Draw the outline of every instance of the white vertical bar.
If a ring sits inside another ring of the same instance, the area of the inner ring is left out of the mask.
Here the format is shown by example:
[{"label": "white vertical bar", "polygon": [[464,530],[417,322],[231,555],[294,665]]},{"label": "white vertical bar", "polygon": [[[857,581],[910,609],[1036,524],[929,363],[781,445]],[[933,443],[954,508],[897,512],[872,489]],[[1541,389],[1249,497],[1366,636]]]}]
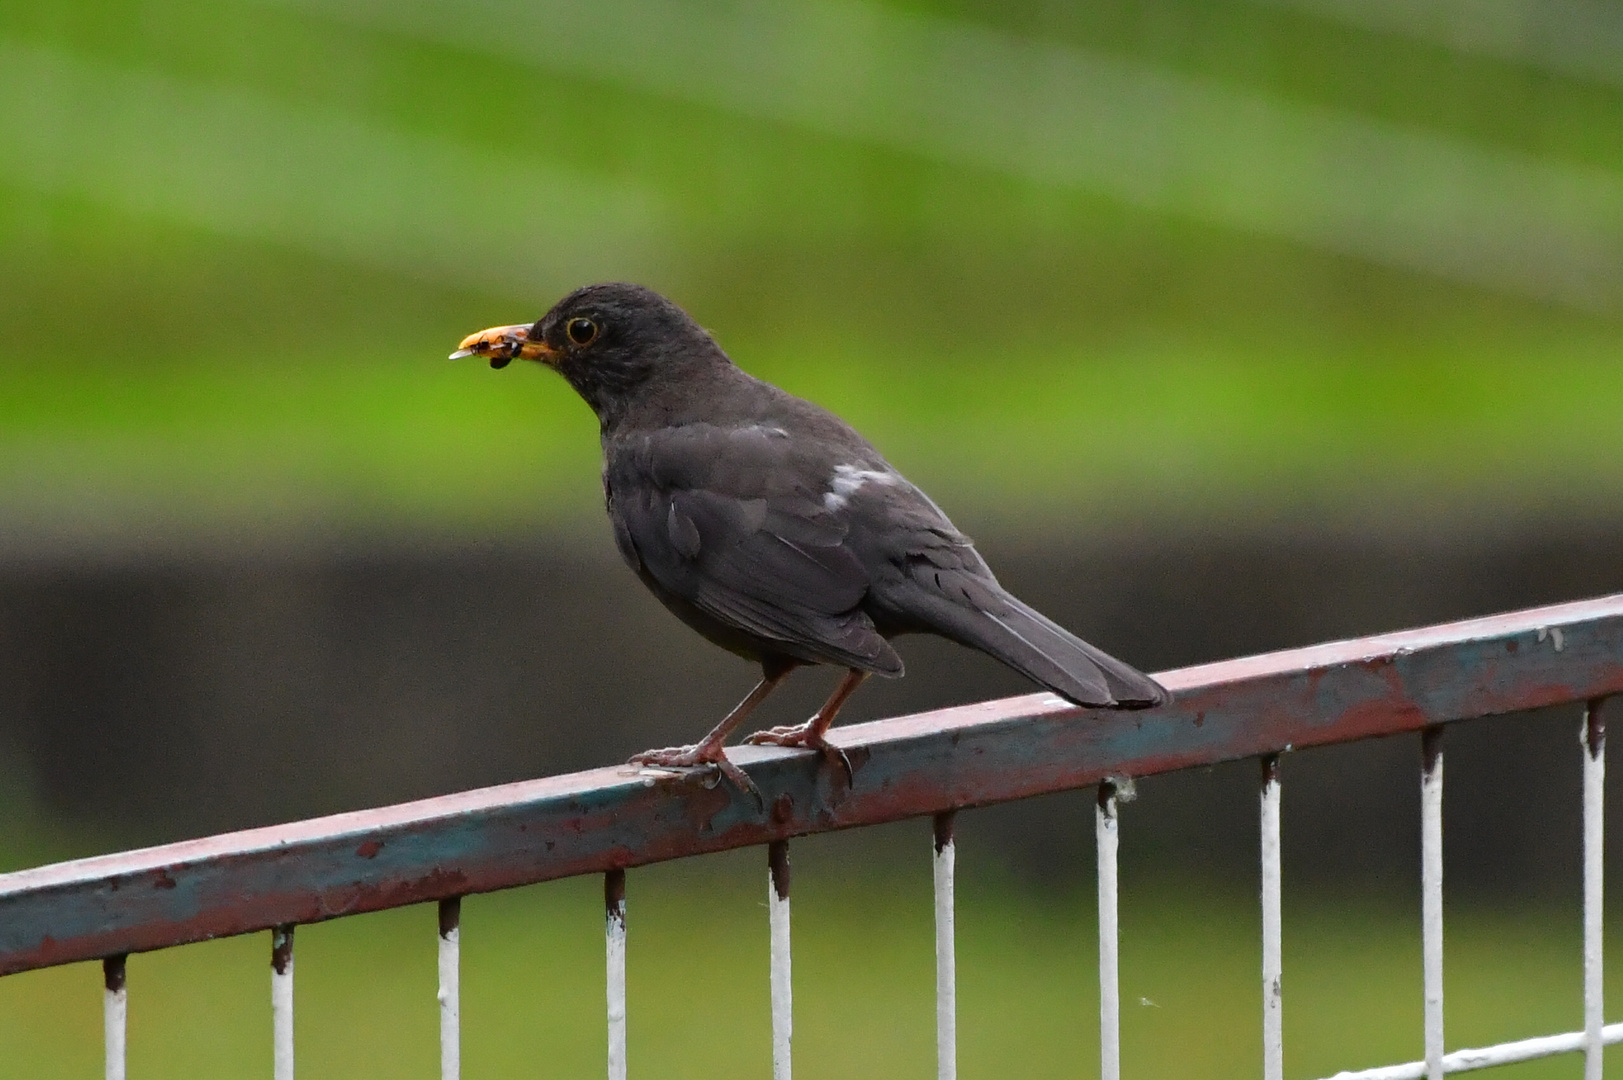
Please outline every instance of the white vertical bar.
[{"label": "white vertical bar", "polygon": [[1584,913],[1583,918],[1584,952],[1584,1022],[1585,1080],[1602,1080],[1604,1043],[1603,952],[1604,802],[1605,754],[1605,727],[1601,713],[1602,701],[1589,702],[1583,736],[1585,754],[1583,790]]},{"label": "white vertical bar", "polygon": [[126,955],[104,958],[104,1036],[106,1080],[126,1080],[127,1017]]},{"label": "white vertical bar", "polygon": [[1425,1067],[1427,1080],[1442,1080],[1444,1048],[1443,953],[1443,824],[1442,811],[1444,764],[1441,744],[1443,729],[1434,725],[1423,732],[1422,813],[1423,962]]},{"label": "white vertical bar", "polygon": [[769,861],[768,900],[770,940],[770,993],[772,1024],[772,1056],[774,1080],[791,1080],[793,1011],[792,1006],[790,906],[790,870],[787,841],[771,842],[768,849]]},{"label": "white vertical bar", "polygon": [[954,891],[955,856],[954,812],[948,811],[935,816],[933,831],[934,867],[938,1080],[956,1080],[955,902]]},{"label": "white vertical bar", "polygon": [[627,1074],[626,1055],[627,1006],[626,1001],[626,895],[624,870],[611,870],[605,876],[606,942],[606,983],[608,1039],[607,1068],[609,1080],[625,1080]]},{"label": "white vertical bar", "polygon": [[1096,834],[1098,883],[1101,1080],[1120,1080],[1121,1064],[1120,1058],[1119,947],[1117,860],[1119,842],[1116,786],[1108,781],[1099,785],[1096,809]]},{"label": "white vertical bar", "polygon": [[1261,813],[1261,866],[1263,1025],[1264,1080],[1283,1080],[1282,979],[1282,873],[1281,846],[1279,756],[1270,754],[1262,760]]},{"label": "white vertical bar", "polygon": [[288,924],[274,928],[272,935],[273,1080],[294,1080],[293,978],[294,974],[294,925]]},{"label": "white vertical bar", "polygon": [[438,964],[439,984],[441,1080],[460,1080],[460,977],[459,950],[460,928],[460,897],[441,900],[438,906]]}]

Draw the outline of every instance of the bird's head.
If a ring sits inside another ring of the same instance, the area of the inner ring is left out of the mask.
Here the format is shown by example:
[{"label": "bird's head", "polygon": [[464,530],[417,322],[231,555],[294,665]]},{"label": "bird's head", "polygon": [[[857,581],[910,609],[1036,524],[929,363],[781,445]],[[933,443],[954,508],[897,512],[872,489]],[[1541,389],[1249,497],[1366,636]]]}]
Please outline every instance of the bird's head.
[{"label": "bird's head", "polygon": [[566,296],[535,324],[493,327],[466,337],[451,357],[485,356],[493,368],[503,368],[515,358],[538,361],[558,371],[603,418],[623,409],[628,401],[649,385],[687,377],[699,370],[730,362],[707,332],[677,305],[650,289],[633,284],[613,283],[582,287]]}]

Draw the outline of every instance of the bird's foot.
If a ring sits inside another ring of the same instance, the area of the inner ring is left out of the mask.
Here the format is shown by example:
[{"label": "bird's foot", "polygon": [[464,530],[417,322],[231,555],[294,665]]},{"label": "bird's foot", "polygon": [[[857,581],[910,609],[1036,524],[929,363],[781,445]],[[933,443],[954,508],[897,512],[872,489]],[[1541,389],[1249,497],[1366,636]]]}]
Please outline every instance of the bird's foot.
[{"label": "bird's foot", "polygon": [[758,805],[764,808],[764,800],[759,790],[746,774],[727,758],[721,745],[700,743],[685,746],[653,749],[639,753],[630,758],[628,763],[633,765],[675,769],[700,768],[707,769],[728,780],[738,789],[753,797]]},{"label": "bird's foot", "polygon": [[788,747],[802,747],[818,751],[827,759],[838,761],[845,775],[849,787],[854,785],[854,771],[850,761],[843,749],[828,742],[817,726],[814,719],[803,724],[780,726],[758,731],[747,736],[744,742],[751,745],[774,745]]}]

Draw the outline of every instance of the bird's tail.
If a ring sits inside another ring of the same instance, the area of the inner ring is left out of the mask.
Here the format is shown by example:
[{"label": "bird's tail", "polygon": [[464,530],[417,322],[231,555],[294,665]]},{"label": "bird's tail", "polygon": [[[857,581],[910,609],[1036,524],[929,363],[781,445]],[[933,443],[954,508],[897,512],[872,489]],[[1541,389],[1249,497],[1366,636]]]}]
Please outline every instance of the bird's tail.
[{"label": "bird's tail", "polygon": [[[954,620],[964,643],[983,651],[1075,703],[1088,707],[1147,708],[1168,703],[1171,695],[1152,678],[1092,646],[1006,592],[993,611],[975,611],[971,617]],[[960,608],[961,615],[972,614]]]}]

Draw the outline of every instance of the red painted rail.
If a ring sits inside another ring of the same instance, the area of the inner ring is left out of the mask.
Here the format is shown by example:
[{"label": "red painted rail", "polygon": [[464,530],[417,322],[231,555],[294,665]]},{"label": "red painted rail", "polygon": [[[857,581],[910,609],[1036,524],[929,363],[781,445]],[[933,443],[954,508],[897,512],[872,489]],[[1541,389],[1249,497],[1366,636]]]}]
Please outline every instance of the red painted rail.
[{"label": "red painted rail", "polygon": [[0,974],[452,897],[1093,785],[1112,777],[1131,777],[1623,693],[1623,594],[1563,605],[1177,670],[1158,676],[1176,697],[1166,708],[1130,714],[1084,711],[1044,693],[835,729],[834,736],[853,764],[853,784],[811,752],[746,747],[731,751],[766,796],[764,808],[725,785],[707,788],[693,778],[619,767],[593,770],[0,875]]}]

